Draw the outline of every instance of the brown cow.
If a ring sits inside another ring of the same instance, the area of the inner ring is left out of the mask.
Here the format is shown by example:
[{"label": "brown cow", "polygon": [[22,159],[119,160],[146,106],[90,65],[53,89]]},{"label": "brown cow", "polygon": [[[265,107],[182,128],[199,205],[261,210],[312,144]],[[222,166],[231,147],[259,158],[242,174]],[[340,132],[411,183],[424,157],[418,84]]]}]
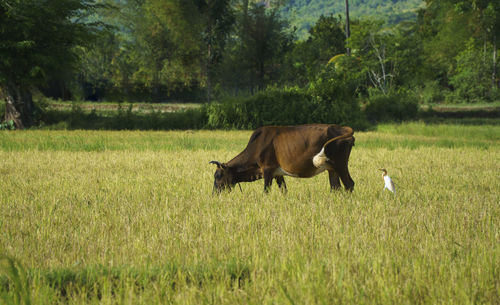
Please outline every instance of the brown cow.
[{"label": "brown cow", "polygon": [[337,125],[315,124],[295,126],[264,126],[254,131],[245,149],[233,159],[226,163],[211,161],[210,163],[218,165],[214,176],[214,191],[220,192],[225,189],[231,190],[238,182],[249,182],[264,178],[264,191],[268,191],[274,178],[281,190],[286,191],[286,186],[283,176],[288,176],[305,178],[312,177],[326,170],[329,172],[329,178],[331,189],[340,189],[340,178],[346,190],[353,191],[354,183],[348,171],[348,161],[351,149],[354,144],[353,129],[349,127],[344,127]]}]

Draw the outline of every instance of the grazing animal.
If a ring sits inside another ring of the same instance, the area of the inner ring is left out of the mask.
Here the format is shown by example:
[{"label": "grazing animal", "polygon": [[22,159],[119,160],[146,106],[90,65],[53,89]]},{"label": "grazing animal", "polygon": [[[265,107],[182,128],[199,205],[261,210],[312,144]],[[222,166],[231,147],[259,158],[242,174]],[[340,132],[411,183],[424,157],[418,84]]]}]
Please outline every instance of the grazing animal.
[{"label": "grazing animal", "polygon": [[225,189],[231,190],[238,182],[249,182],[264,178],[264,190],[268,192],[274,178],[282,191],[287,191],[284,176],[288,176],[304,178],[312,177],[324,171],[328,171],[331,189],[340,189],[340,179],[346,190],[353,191],[354,183],[348,171],[348,162],[351,150],[355,141],[352,128],[325,124],[310,124],[295,126],[267,126],[261,127],[254,131],[245,149],[239,154],[227,163],[222,163],[218,161],[210,161],[217,166],[214,176],[214,192],[220,192]]},{"label": "grazing animal", "polygon": [[393,193],[396,194],[395,186],[392,180],[387,174],[387,170],[385,169],[378,169],[381,170],[383,172],[382,176],[384,180],[384,189],[387,189]]}]

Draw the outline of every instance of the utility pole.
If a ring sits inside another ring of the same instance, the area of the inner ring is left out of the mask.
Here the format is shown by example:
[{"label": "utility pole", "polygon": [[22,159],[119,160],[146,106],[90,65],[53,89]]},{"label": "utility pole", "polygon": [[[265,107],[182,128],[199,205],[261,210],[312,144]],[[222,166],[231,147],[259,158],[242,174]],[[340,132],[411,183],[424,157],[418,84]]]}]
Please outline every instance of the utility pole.
[{"label": "utility pole", "polygon": [[[348,40],[350,37],[350,27],[349,10],[349,5],[348,0],[345,0],[346,14],[346,39]],[[350,56],[351,51],[349,47],[347,47],[347,55]]]}]

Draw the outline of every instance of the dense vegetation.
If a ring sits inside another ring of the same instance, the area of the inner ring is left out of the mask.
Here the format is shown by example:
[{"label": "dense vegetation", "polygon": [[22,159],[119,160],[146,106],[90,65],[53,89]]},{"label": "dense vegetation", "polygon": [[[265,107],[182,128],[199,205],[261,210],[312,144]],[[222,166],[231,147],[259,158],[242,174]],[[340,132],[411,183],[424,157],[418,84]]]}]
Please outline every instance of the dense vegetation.
[{"label": "dense vegetation", "polygon": [[[396,119],[404,120],[415,116],[415,103],[458,102],[491,102],[499,99],[497,64],[497,37],[500,32],[500,5],[499,1],[477,0],[472,1],[428,0],[422,4],[412,1],[350,1],[354,16],[360,16],[351,22],[351,37],[346,40],[344,18],[335,16],[341,1],[319,10],[323,13],[310,28],[308,37],[301,40],[291,28],[290,8],[311,9],[325,5],[324,1],[310,1],[306,6],[297,1],[201,0],[178,1],[170,0],[131,0],[123,1],[65,0],[47,3],[33,0],[5,0],[0,2],[0,29],[3,37],[0,46],[0,89],[6,103],[4,121],[19,127],[37,125],[46,120],[43,111],[32,97],[48,96],[55,99],[164,102],[169,100],[188,101],[218,101],[237,108],[257,93],[275,105],[263,105],[259,114],[278,105],[287,108],[287,91],[300,92],[302,107],[286,109],[287,113],[319,104],[328,113],[358,112],[352,115],[356,122],[365,117],[371,122]],[[363,11],[390,13],[398,10],[416,12],[417,18],[397,23],[386,22],[382,13],[376,13],[376,18],[365,18]],[[222,105],[212,105],[211,109],[223,109]],[[334,115],[326,120],[337,121],[339,117]],[[262,120],[245,126],[257,126]],[[345,55],[348,47],[352,56]],[[312,116],[305,121],[317,120]]]},{"label": "dense vegetation", "polygon": [[[380,0],[350,0],[349,5],[350,15],[356,19],[368,17],[382,19],[386,20],[390,25],[395,25],[404,21],[412,21],[416,20],[418,9],[425,7],[425,1],[421,0],[396,0],[392,1]],[[345,1],[316,0],[289,0],[284,8],[285,15],[291,19],[291,25],[297,27],[297,37],[302,38],[307,37],[309,29],[313,27],[317,20],[322,15],[327,15],[331,14],[335,16],[345,16]]]}]

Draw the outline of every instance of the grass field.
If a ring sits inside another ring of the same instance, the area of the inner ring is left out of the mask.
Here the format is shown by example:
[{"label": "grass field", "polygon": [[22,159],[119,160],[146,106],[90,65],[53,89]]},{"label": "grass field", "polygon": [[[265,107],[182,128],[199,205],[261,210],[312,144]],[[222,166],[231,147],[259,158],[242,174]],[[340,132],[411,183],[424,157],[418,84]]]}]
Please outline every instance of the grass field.
[{"label": "grass field", "polygon": [[[419,122],[399,125],[380,125],[376,131],[357,133],[350,161],[351,174],[356,183],[354,193],[330,192],[326,173],[310,179],[287,178],[288,192],[285,196],[274,186],[268,195],[263,194],[263,181],[242,184],[242,190],[211,196],[214,168],[207,162],[211,160],[227,161],[243,149],[251,131],[178,131],[174,132],[46,131],[0,132],[0,303],[31,304],[430,304],[500,304],[500,126],[425,125]],[[379,167],[387,168],[397,187],[397,197],[384,191]]]}]

